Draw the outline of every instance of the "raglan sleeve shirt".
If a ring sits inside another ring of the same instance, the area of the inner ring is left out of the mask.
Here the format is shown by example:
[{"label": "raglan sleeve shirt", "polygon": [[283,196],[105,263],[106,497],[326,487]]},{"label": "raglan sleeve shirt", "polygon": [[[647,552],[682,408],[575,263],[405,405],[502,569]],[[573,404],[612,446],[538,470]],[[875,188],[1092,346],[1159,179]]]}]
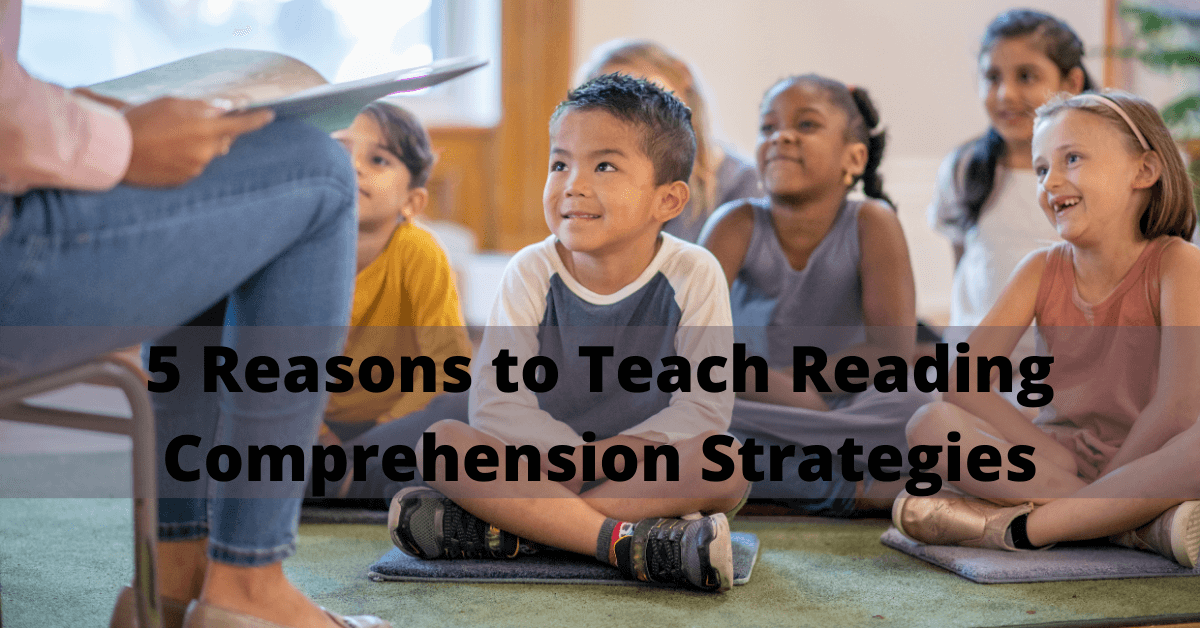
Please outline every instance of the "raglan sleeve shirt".
[{"label": "raglan sleeve shirt", "polygon": [[[539,353],[538,328],[545,310],[550,277],[562,270],[550,267],[553,248],[546,254],[541,243],[518,252],[506,270],[477,360],[471,396],[471,424],[507,443],[517,445],[532,444],[544,451],[555,445],[583,446],[584,440],[571,427],[540,408],[536,395],[520,384],[515,392],[501,392],[496,383],[497,369],[491,361],[504,350],[522,362],[509,370],[509,381],[520,382],[524,360]],[[670,280],[682,315],[673,340],[675,352],[689,361],[693,375],[691,391],[672,392],[668,406],[620,433],[666,445],[709,431],[726,431],[730,425],[734,397],[730,384],[720,393],[705,392],[697,385],[695,374],[700,363],[709,357],[722,364],[708,371],[714,382],[727,382],[733,338],[728,290],[718,262],[705,249],[673,239],[670,246],[683,248],[663,262],[659,270]]]}]

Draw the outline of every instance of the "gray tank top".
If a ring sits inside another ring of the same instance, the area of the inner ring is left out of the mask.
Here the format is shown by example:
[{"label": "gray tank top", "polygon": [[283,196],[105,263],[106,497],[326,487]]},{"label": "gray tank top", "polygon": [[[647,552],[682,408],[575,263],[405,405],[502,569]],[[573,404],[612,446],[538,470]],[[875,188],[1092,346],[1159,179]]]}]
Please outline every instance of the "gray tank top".
[{"label": "gray tank top", "polygon": [[862,201],[848,199],[844,201],[829,231],[812,253],[805,268],[799,271],[792,268],[778,239],[766,198],[749,201],[754,213],[753,233],[741,268],[731,288],[732,313],[738,341],[747,343],[748,353],[767,357],[772,366],[785,367],[792,365],[792,346],[817,346],[829,356],[864,340],[858,216]]}]

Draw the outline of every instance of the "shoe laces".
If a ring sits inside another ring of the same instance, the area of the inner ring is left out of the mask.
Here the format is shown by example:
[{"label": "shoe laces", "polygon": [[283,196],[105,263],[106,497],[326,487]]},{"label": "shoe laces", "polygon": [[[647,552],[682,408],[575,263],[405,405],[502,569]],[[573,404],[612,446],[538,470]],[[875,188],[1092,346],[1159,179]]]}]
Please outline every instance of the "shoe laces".
[{"label": "shoe laces", "polygon": [[[443,529],[444,537],[443,556],[451,558],[513,558],[522,550],[520,540],[471,514],[450,500],[446,498],[443,504]],[[511,552],[506,550],[506,545],[514,545]]]},{"label": "shoe laces", "polygon": [[677,519],[662,519],[652,525],[645,543],[645,573],[650,580],[658,582],[674,582],[682,584],[691,584],[683,570],[683,542],[689,522]]}]

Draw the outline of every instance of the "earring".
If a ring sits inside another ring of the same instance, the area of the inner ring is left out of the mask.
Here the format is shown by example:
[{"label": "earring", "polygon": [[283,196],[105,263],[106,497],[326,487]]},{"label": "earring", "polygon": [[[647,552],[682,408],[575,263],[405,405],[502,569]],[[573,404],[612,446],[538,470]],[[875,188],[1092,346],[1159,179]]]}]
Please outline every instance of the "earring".
[{"label": "earring", "polygon": [[854,175],[847,171],[844,172],[843,182],[845,187],[849,187],[853,185],[854,181]]}]

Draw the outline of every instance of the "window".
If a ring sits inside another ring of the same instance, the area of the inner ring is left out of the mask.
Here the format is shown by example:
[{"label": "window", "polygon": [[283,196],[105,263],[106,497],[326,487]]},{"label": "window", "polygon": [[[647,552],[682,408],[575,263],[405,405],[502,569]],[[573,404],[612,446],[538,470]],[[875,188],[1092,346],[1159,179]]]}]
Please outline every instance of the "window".
[{"label": "window", "polygon": [[475,54],[492,60],[492,65],[454,82],[398,98],[428,124],[495,125],[499,119],[499,0],[166,0],[25,0],[19,58],[24,67],[37,77],[68,86],[92,84],[207,51],[223,48],[249,48],[285,53],[307,63],[332,82],[347,81],[430,62],[436,58]]}]

